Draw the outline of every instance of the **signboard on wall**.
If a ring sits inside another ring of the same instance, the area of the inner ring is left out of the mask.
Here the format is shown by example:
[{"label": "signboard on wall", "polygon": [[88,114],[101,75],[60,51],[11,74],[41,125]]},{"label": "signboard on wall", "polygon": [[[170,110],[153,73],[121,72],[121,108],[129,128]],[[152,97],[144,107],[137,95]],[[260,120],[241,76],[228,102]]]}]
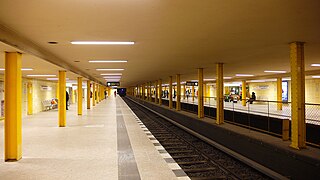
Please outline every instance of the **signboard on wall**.
[{"label": "signboard on wall", "polygon": [[198,86],[198,82],[188,81],[186,82],[186,86]]},{"label": "signboard on wall", "polygon": [[120,86],[120,82],[107,82],[107,86]]},{"label": "signboard on wall", "polygon": [[52,89],[52,87],[51,86],[41,85],[40,88],[42,91],[51,91]]}]

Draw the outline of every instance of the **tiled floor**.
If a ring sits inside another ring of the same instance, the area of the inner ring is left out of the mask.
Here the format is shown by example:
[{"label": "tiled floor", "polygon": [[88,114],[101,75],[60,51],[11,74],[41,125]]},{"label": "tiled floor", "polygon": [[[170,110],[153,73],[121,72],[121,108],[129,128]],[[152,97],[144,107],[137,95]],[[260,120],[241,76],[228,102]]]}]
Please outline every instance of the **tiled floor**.
[{"label": "tiled floor", "polygon": [[[140,126],[137,119],[120,97],[108,97],[110,98],[101,102],[89,110],[84,107],[82,116],[78,116],[76,110],[76,105],[71,105],[70,109],[67,113],[67,127],[63,128],[57,127],[58,123],[58,114],[56,110],[43,112],[27,117],[23,119],[23,158],[17,162],[4,162],[3,143],[4,136],[3,121],[0,122],[0,179],[11,179],[9,180],[29,179],[108,179],[177,179],[174,173],[156,148]],[[127,143],[121,138],[127,138]],[[123,132],[127,131],[127,136]],[[136,169],[132,168],[134,166],[138,167]]]}]

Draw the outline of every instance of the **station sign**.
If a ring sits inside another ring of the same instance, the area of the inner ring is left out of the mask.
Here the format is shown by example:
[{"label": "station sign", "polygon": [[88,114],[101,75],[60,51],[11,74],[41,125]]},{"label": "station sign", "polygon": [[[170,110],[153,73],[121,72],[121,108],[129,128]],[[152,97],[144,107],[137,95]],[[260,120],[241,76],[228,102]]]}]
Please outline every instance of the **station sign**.
[{"label": "station sign", "polygon": [[190,81],[186,81],[186,86],[198,86],[198,82]]},{"label": "station sign", "polygon": [[120,82],[107,82],[107,86],[120,86]]}]

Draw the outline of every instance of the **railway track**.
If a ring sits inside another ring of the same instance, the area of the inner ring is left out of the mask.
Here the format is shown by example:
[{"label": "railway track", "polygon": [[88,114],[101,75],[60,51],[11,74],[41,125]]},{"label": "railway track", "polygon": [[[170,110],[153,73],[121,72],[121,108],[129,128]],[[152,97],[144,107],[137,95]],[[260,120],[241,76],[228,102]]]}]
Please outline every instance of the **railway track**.
[{"label": "railway track", "polygon": [[156,114],[127,98],[123,98],[128,105],[135,113],[154,136],[171,156],[179,165],[191,179],[201,180],[202,179],[252,179],[256,180],[261,179],[272,179],[257,170],[234,158],[196,137],[178,127]]}]

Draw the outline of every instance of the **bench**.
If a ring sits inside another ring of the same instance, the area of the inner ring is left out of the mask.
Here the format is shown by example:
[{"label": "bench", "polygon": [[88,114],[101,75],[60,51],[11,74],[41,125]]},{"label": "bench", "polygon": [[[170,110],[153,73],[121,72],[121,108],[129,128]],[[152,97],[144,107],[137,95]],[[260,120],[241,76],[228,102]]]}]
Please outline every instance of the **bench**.
[{"label": "bench", "polygon": [[52,109],[52,107],[51,100],[44,100],[43,102],[42,100],[43,107],[44,105],[44,110],[46,111]]},{"label": "bench", "polygon": [[[44,107],[44,111],[45,111],[58,108],[58,99],[52,98],[54,99],[46,100],[42,101],[42,103]],[[53,102],[53,100],[57,103],[53,104],[52,100]]]}]

